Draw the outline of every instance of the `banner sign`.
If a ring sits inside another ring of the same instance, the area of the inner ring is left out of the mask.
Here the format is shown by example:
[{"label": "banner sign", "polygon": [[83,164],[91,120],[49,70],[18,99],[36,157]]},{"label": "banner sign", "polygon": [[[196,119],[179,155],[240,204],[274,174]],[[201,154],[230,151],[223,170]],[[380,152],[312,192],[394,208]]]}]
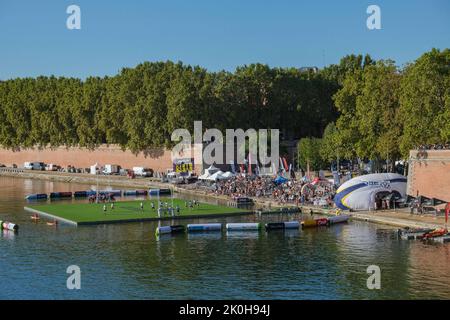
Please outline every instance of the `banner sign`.
[{"label": "banner sign", "polygon": [[194,170],[194,159],[192,158],[184,158],[182,159],[175,159],[173,163],[173,168],[174,172],[178,173],[181,175],[188,175],[189,172],[193,172]]}]

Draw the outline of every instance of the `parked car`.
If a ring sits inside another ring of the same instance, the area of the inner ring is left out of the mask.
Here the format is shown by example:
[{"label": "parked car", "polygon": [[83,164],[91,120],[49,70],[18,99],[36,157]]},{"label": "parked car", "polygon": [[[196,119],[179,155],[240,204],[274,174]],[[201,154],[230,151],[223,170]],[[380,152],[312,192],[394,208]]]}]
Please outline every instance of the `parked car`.
[{"label": "parked car", "polygon": [[52,164],[48,164],[45,166],[45,170],[48,171],[56,171],[60,169],[60,166],[58,165]]}]

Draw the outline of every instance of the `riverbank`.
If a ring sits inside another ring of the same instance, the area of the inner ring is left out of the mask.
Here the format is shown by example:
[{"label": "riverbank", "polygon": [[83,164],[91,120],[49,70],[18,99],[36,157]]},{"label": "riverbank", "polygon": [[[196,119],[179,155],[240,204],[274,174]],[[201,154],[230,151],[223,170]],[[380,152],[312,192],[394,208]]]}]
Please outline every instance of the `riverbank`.
[{"label": "riverbank", "polygon": [[[429,215],[424,215],[410,214],[408,209],[399,209],[395,210],[364,211],[349,213],[354,220],[364,221],[369,222],[403,228],[445,228],[445,221],[444,217],[436,217]],[[334,210],[332,209],[326,209],[309,206],[302,206],[301,208],[303,212],[309,212],[313,211],[315,213],[322,214],[328,216],[335,215]]]},{"label": "riverbank", "polygon": [[[168,184],[164,183],[152,178],[141,178],[131,179],[121,176],[107,176],[83,174],[24,170],[18,169],[0,168],[0,176],[18,177],[28,179],[38,179],[43,180],[94,185],[98,183],[100,185],[106,185],[129,188],[167,188]],[[364,211],[351,213],[352,219],[393,226],[397,227],[422,228],[438,228],[445,227],[445,222],[443,217],[436,217],[428,215],[411,215],[406,209],[398,209],[396,210]],[[226,201],[231,200],[227,197],[214,195],[203,190],[193,189],[189,189],[173,185],[172,189],[176,192],[183,194],[194,196],[199,196]],[[254,200],[257,207],[265,211],[271,211],[285,207],[295,207],[295,204],[287,205],[283,205],[269,199],[263,199],[255,198]],[[301,206],[302,212],[311,212],[329,216],[334,214],[334,209],[325,209],[312,206]]]}]

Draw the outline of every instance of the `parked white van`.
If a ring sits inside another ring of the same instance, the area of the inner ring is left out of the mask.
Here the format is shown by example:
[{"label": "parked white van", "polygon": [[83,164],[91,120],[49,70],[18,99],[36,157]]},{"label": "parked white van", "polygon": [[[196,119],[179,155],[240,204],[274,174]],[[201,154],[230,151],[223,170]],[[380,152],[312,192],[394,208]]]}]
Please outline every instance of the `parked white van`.
[{"label": "parked white van", "polygon": [[109,164],[105,164],[103,171],[103,174],[108,175],[112,175],[119,174],[120,167],[119,165]]},{"label": "parked white van", "polygon": [[148,177],[152,175],[152,170],[148,168],[142,167],[133,167],[133,169],[132,169],[135,175],[138,176]]},{"label": "parked white van", "polygon": [[25,162],[24,165],[24,169],[33,170],[45,170],[45,164],[42,162]]}]

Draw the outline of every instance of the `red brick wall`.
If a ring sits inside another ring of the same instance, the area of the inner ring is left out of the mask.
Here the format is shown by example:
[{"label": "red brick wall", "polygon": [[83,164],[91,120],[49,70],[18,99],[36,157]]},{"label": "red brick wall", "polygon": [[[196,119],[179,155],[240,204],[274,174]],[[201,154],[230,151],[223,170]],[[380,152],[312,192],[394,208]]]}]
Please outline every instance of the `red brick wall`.
[{"label": "red brick wall", "polygon": [[46,163],[51,163],[66,167],[70,165],[80,168],[87,168],[96,163],[100,165],[109,164],[116,164],[124,168],[130,169],[135,166],[141,166],[150,168],[156,171],[165,172],[165,170],[173,167],[171,157],[171,152],[167,150],[152,150],[147,154],[142,153],[135,155],[129,151],[122,151],[120,147],[103,145],[94,150],[89,150],[82,148],[69,148],[61,147],[53,149],[26,149],[14,152],[0,148],[0,163],[7,165],[15,164],[19,167],[23,166],[24,162],[31,161],[40,161]]},{"label": "red brick wall", "polygon": [[415,150],[410,152],[408,179],[408,194],[415,196],[417,194],[436,198],[450,202],[450,150],[428,150],[421,153]]}]

